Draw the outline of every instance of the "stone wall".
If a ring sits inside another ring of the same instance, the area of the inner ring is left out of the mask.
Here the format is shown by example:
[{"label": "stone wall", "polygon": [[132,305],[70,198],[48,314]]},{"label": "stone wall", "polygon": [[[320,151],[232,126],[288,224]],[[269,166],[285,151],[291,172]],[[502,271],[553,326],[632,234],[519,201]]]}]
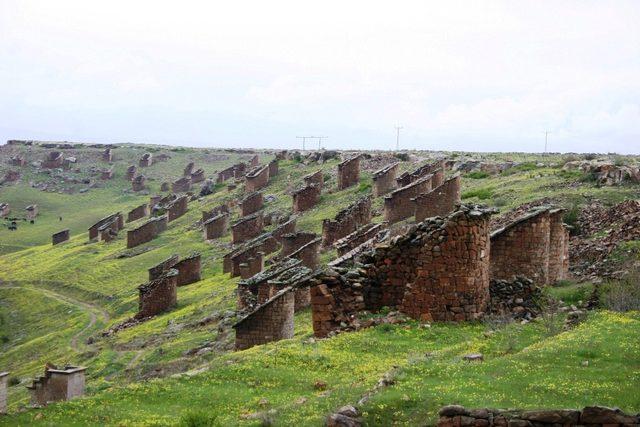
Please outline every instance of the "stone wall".
[{"label": "stone wall", "polygon": [[[319,337],[327,336],[331,332],[357,321],[357,314],[363,310],[376,311],[385,306],[396,308],[413,318],[431,321],[457,321],[477,319],[486,311],[489,298],[489,215],[495,211],[480,207],[463,205],[455,212],[443,219],[430,219],[414,226],[404,235],[397,236],[338,265],[332,264],[334,269],[349,271],[346,275],[330,270],[311,287],[314,334]],[[350,262],[358,264],[357,270],[346,267]]]},{"label": "stone wall", "polygon": [[311,184],[295,191],[292,195],[293,199],[293,211],[297,213],[306,211],[311,209],[318,204],[320,196],[321,189],[314,184]]},{"label": "stone wall", "polygon": [[377,223],[378,224],[370,223],[362,226],[352,233],[334,242],[333,246],[337,249],[338,256],[342,256],[353,250],[362,244],[371,239],[379,233],[387,228],[388,224],[387,222]]},{"label": "stone wall", "polygon": [[128,212],[127,217],[127,222],[131,222],[147,216],[149,215],[149,206],[145,203],[135,208]]},{"label": "stone wall", "polygon": [[191,190],[192,181],[190,176],[188,177],[182,177],[176,180],[172,183],[172,192],[177,193],[183,192],[187,192]]},{"label": "stone wall", "polygon": [[317,237],[317,238],[305,244],[289,255],[289,257],[300,260],[304,266],[312,270],[318,268],[320,262],[319,257],[320,249],[322,241],[321,237]]},{"label": "stone wall", "polygon": [[548,277],[548,282],[552,284],[565,279],[568,277],[568,228],[563,224],[564,209],[554,209],[550,211],[550,227],[549,250]]},{"label": "stone wall", "polygon": [[219,172],[218,173],[216,181],[218,183],[222,183],[231,178],[241,178],[244,174],[246,170],[246,163],[239,163],[230,167]]},{"label": "stone wall", "polygon": [[8,384],[8,378],[9,372],[0,372],[0,415],[6,414],[8,405],[7,406]]},{"label": "stone wall", "polygon": [[142,175],[136,175],[131,182],[132,184],[132,190],[135,192],[141,191],[145,189],[146,176]]},{"label": "stone wall", "polygon": [[130,165],[127,169],[125,176],[128,181],[132,181],[136,175],[137,169],[135,165]]},{"label": "stone wall", "polygon": [[202,211],[202,222],[206,222],[207,220],[216,216],[223,213],[230,213],[230,209],[227,203],[216,206],[212,209],[208,211]]},{"label": "stone wall", "polygon": [[232,243],[236,244],[244,242],[261,234],[263,229],[263,218],[260,212],[252,215],[244,217],[232,224]]},{"label": "stone wall", "polygon": [[522,217],[503,228],[492,233],[491,238],[491,278],[509,280],[519,276],[530,278],[537,284],[542,285],[548,283],[549,261],[550,216],[548,208],[542,208]]},{"label": "stone wall", "polygon": [[374,197],[381,196],[393,190],[397,187],[396,182],[396,177],[399,166],[399,163],[393,163],[395,164],[388,165],[381,169],[373,173],[373,193]]},{"label": "stone wall", "polygon": [[152,165],[153,163],[153,158],[151,153],[146,153],[140,158],[139,162],[139,166],[142,167],[148,167]]},{"label": "stone wall", "polygon": [[56,245],[69,240],[70,234],[69,229],[67,229],[56,233],[52,235],[52,245]]},{"label": "stone wall", "polygon": [[280,255],[282,257],[288,256],[296,251],[308,243],[316,239],[317,235],[314,233],[302,231],[299,231],[294,233],[284,234],[281,239],[282,249]]},{"label": "stone wall", "polygon": [[255,154],[257,155],[252,156],[249,162],[249,164],[251,167],[255,167],[259,165],[259,155]]},{"label": "stone wall", "polygon": [[294,233],[296,231],[297,217],[293,216],[282,223],[278,225],[272,233],[273,237],[281,243],[282,241],[282,236],[286,234]]},{"label": "stone wall", "polygon": [[415,212],[415,203],[413,199],[419,195],[430,191],[432,187],[431,175],[427,175],[411,183],[392,192],[384,197],[384,220],[392,224],[410,217],[414,216]]},{"label": "stone wall", "polygon": [[176,279],[176,284],[178,287],[201,281],[201,255],[197,253],[177,262],[171,267],[179,271]]},{"label": "stone wall", "polygon": [[100,179],[103,180],[109,180],[113,178],[113,170],[109,169],[105,169],[100,171]]},{"label": "stone wall", "polygon": [[203,182],[205,179],[205,172],[201,167],[194,172],[190,175],[191,183],[193,184]]},{"label": "stone wall", "polygon": [[183,175],[184,177],[188,177],[191,176],[192,173],[195,166],[195,163],[193,162],[189,162],[185,167],[183,170]]},{"label": "stone wall", "polygon": [[104,150],[101,157],[103,161],[107,162],[111,162],[112,160],[112,152],[111,148],[108,148]]},{"label": "stone wall", "polygon": [[241,216],[247,216],[252,214],[262,209],[264,203],[263,196],[262,192],[254,192],[249,194],[243,199],[239,203],[241,211]]},{"label": "stone wall", "polygon": [[149,281],[155,280],[161,277],[164,273],[168,272],[172,267],[178,263],[180,259],[179,255],[175,254],[174,255],[154,266],[148,269]]},{"label": "stone wall", "polygon": [[284,339],[289,339],[293,337],[294,333],[294,321],[295,299],[294,293],[289,290],[285,289],[260,306],[253,312],[248,315],[235,324],[236,335],[235,346],[236,350],[241,350],[250,348],[254,346]]},{"label": "stone wall", "polygon": [[228,232],[230,215],[227,213],[221,213],[216,216],[210,218],[204,222],[203,226],[204,230],[204,239],[209,240],[219,238],[224,236]]},{"label": "stone wall", "polygon": [[19,155],[15,155],[10,158],[10,164],[13,166],[21,167],[25,166],[26,162],[26,161],[23,157]]},{"label": "stone wall", "polygon": [[459,405],[449,405],[442,408],[439,413],[438,427],[478,426],[489,427],[562,427],[574,426],[595,427],[635,426],[640,425],[640,414],[632,415],[624,413],[620,409],[594,406],[588,406],[581,410],[561,409],[519,410],[514,409],[506,410],[489,409],[485,408],[477,409],[468,409]]},{"label": "stone wall", "polygon": [[[397,178],[397,182],[399,187],[403,187],[411,183],[416,181],[421,178],[434,173],[437,170],[444,171],[445,167],[445,161],[441,160],[428,164],[423,165],[412,172],[405,172]],[[433,182],[433,188],[437,187],[442,183],[439,182]]]},{"label": "stone wall", "polygon": [[54,152],[50,152],[42,163],[42,167],[47,169],[60,168],[63,166],[63,156],[61,152],[57,151],[52,151]]},{"label": "stone wall", "polygon": [[270,161],[268,165],[269,167],[269,178],[274,177],[278,175],[279,171],[279,163],[278,159],[273,159],[275,160]]},{"label": "stone wall", "polygon": [[324,182],[324,178],[322,169],[319,170],[313,173],[307,175],[302,178],[307,186],[313,184],[315,185],[321,190],[323,187]]},{"label": "stone wall", "polygon": [[436,216],[445,216],[455,210],[456,205],[460,203],[461,199],[460,184],[460,176],[456,175],[446,181],[441,185],[431,191],[417,195],[414,199],[415,207],[415,216],[416,222],[420,222],[428,218]]},{"label": "stone wall", "polygon": [[[262,304],[271,298],[286,286],[279,286],[282,283],[290,284],[284,280],[279,280],[286,271],[296,268],[299,272],[301,268],[301,263],[298,259],[284,258],[283,260],[270,266],[266,269],[238,282],[238,287],[237,291],[238,299],[237,306],[240,311],[250,310],[254,310],[257,305]],[[304,270],[305,274],[310,271]]]},{"label": "stone wall", "polygon": [[165,214],[162,216],[152,218],[136,228],[127,231],[127,248],[132,248],[152,240],[157,236],[157,234],[165,230],[167,226],[168,218]]},{"label": "stone wall", "polygon": [[164,273],[158,278],[138,287],[139,293],[139,310],[135,317],[139,319],[150,317],[171,309],[177,305],[177,281],[178,271],[174,269],[170,269]]},{"label": "stone wall", "polygon": [[247,262],[248,259],[256,256],[258,252],[262,252],[266,255],[276,252],[280,248],[280,244],[270,233],[266,233],[246,243],[240,247],[226,254],[223,258],[223,273],[231,273],[231,277],[235,277],[240,275],[240,264]]},{"label": "stone wall", "polygon": [[25,210],[27,220],[33,220],[37,218],[39,211],[38,206],[37,204],[33,204],[26,207]]},{"label": "stone wall", "polygon": [[111,229],[116,233],[124,228],[124,220],[123,215],[119,212],[116,213],[101,219],[96,223],[94,224],[88,229],[89,233],[89,240],[98,239],[100,235],[99,231],[102,226],[106,224],[111,224]]},{"label": "stone wall", "polygon": [[268,185],[269,179],[269,165],[262,165],[264,166],[259,166],[253,169],[248,173],[246,175],[246,180],[245,187],[247,192],[254,192],[261,189]]},{"label": "stone wall", "polygon": [[166,206],[168,217],[168,221],[170,222],[180,217],[186,213],[188,209],[188,198],[186,195],[182,195],[172,202]]},{"label": "stone wall", "polygon": [[241,279],[248,279],[261,272],[264,268],[264,252],[258,252],[252,257],[250,257],[244,262],[239,265],[240,271],[240,275]]},{"label": "stone wall", "polygon": [[323,220],[322,227],[322,242],[323,246],[327,247],[331,245],[336,241],[354,232],[357,228],[370,222],[372,217],[371,210],[371,197],[363,197],[358,200],[341,211],[337,214],[334,220],[327,219]]},{"label": "stone wall", "polygon": [[338,165],[338,174],[337,178],[338,182],[338,191],[358,184],[360,176],[360,154],[353,157],[344,161]]},{"label": "stone wall", "polygon": [[26,387],[28,388],[31,396],[31,404],[34,406],[46,406],[49,402],[66,401],[78,397],[83,396],[85,391],[85,367],[65,366],[64,369],[46,367],[44,375],[33,380],[31,385]]}]

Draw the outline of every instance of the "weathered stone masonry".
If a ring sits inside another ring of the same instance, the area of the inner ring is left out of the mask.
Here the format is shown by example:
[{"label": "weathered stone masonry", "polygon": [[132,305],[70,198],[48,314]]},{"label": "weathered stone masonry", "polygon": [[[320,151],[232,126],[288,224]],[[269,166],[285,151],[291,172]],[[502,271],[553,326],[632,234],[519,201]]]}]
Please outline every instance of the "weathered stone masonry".
[{"label": "weathered stone masonry", "polygon": [[139,293],[139,310],[135,317],[140,319],[156,315],[177,306],[177,281],[178,271],[174,269],[170,269],[162,274],[158,278],[138,287]]},{"label": "weathered stone masonry", "polygon": [[64,370],[46,367],[44,375],[33,380],[31,385],[27,387],[31,395],[31,404],[35,406],[46,406],[49,402],[64,401],[84,395],[85,387],[85,367],[65,366]]},{"label": "weathered stone masonry", "polygon": [[124,220],[123,215],[119,212],[116,213],[103,218],[93,225],[88,229],[89,233],[89,240],[99,239],[100,235],[100,230],[104,225],[109,224],[112,231],[116,233],[124,228]]},{"label": "weathered stone masonry", "polygon": [[9,372],[0,372],[0,415],[7,413],[7,400],[8,378]]},{"label": "weathered stone masonry", "polygon": [[443,172],[445,169],[445,161],[443,160],[428,164],[424,165],[418,168],[414,171],[410,173],[409,172],[405,172],[398,177],[397,180],[398,186],[401,187],[408,185],[413,182],[421,178],[431,174],[436,175],[436,172],[439,171],[439,177],[435,177],[432,184],[434,189],[442,183]]},{"label": "weathered stone masonry", "polygon": [[316,184],[312,184],[295,191],[292,195],[293,199],[293,211],[297,213],[298,212],[302,212],[311,209],[318,204],[321,192],[321,188],[315,185]]},{"label": "weathered stone masonry", "polygon": [[148,167],[152,165],[153,163],[153,158],[151,153],[146,153],[140,158],[139,162],[139,166],[142,167]]},{"label": "weathered stone masonry", "polygon": [[338,240],[333,244],[337,251],[339,257],[344,255],[353,250],[362,244],[371,239],[387,228],[388,224],[387,222],[377,223],[378,224],[370,223],[362,226],[352,233]]},{"label": "weathered stone masonry", "polygon": [[321,169],[313,173],[307,175],[302,178],[307,186],[313,184],[317,186],[321,191],[323,186],[324,180],[323,172]]},{"label": "weathered stone masonry", "polygon": [[209,240],[219,238],[224,236],[228,232],[229,226],[229,221],[230,215],[227,213],[222,213],[205,221],[203,225],[204,229],[204,236],[205,240]]},{"label": "weathered stone masonry", "polygon": [[455,210],[456,205],[460,203],[461,199],[460,184],[460,176],[456,175],[446,181],[441,185],[431,191],[417,195],[414,199],[415,207],[415,214],[416,222],[420,222],[427,218],[435,216],[445,216]]},{"label": "weathered stone masonry", "polygon": [[262,165],[264,166],[259,166],[253,169],[248,173],[246,175],[246,192],[254,192],[268,185],[269,177],[269,165]]},{"label": "weathered stone masonry", "polygon": [[314,240],[318,237],[315,233],[300,231],[294,233],[284,234],[281,239],[282,249],[279,257],[284,257],[288,256],[296,251],[308,243]]},{"label": "weathered stone masonry", "polygon": [[232,224],[232,243],[236,244],[244,242],[261,234],[263,229],[263,219],[262,214],[259,213],[241,218],[240,220]]},{"label": "weathered stone masonry", "polygon": [[355,185],[359,183],[360,173],[360,154],[353,157],[344,161],[338,165],[338,191]]},{"label": "weathered stone masonry", "polygon": [[70,236],[69,229],[67,229],[56,233],[52,235],[52,245],[55,245],[68,241]]},{"label": "weathered stone masonry", "polygon": [[252,214],[262,209],[264,203],[263,196],[262,192],[255,192],[248,194],[245,198],[240,201],[241,216],[247,216]]},{"label": "weathered stone masonry", "polygon": [[492,255],[491,260],[491,278],[509,280],[518,276],[528,277],[541,286],[548,283],[549,261],[550,216],[548,208],[542,208],[522,217],[503,228],[492,233],[491,238]]},{"label": "weathered stone masonry", "polygon": [[186,195],[182,195],[170,203],[166,206],[166,210],[168,215],[168,221],[170,222],[180,217],[186,213],[188,209],[188,198]]},{"label": "weathered stone masonry", "polygon": [[197,282],[201,280],[201,256],[199,253],[195,253],[181,260],[178,255],[174,255],[153,267],[148,270],[150,282],[157,279],[171,269],[177,270],[176,284],[178,287]]},{"label": "weathered stone masonry", "polygon": [[549,248],[548,283],[555,283],[568,277],[569,239],[569,229],[563,224],[564,209],[552,209],[550,212],[550,229]]},{"label": "weathered stone masonry", "polygon": [[399,163],[393,163],[395,164],[388,165],[381,169],[373,173],[373,193],[374,197],[381,196],[395,189],[396,187],[396,177]]},{"label": "weathered stone masonry", "polygon": [[143,175],[136,175],[132,180],[132,190],[135,192],[141,191],[145,189],[145,185],[146,177]]},{"label": "weathered stone masonry", "polygon": [[181,177],[173,182],[172,185],[172,191],[175,193],[183,192],[187,192],[191,190],[192,180],[191,182],[191,177]]},{"label": "weathered stone masonry", "polygon": [[269,178],[274,177],[278,175],[279,171],[279,164],[278,159],[273,159],[275,160],[270,161],[268,165],[269,167]]},{"label": "weathered stone masonry", "polygon": [[135,229],[127,231],[127,248],[132,248],[152,240],[161,232],[167,229],[168,219],[166,215],[152,218]]},{"label": "weathered stone masonry", "polygon": [[392,224],[410,217],[414,216],[415,212],[415,203],[413,199],[419,195],[430,191],[432,188],[431,174],[417,180],[384,196],[384,220]]},{"label": "weathered stone masonry", "polygon": [[127,222],[131,222],[147,216],[149,215],[149,208],[147,204],[145,203],[135,208],[128,212],[127,217]]},{"label": "weathered stone masonry", "polygon": [[326,247],[330,246],[336,241],[354,232],[357,228],[370,222],[372,217],[371,210],[371,197],[363,197],[338,213],[334,220],[327,219],[323,220],[322,227],[322,244]]}]

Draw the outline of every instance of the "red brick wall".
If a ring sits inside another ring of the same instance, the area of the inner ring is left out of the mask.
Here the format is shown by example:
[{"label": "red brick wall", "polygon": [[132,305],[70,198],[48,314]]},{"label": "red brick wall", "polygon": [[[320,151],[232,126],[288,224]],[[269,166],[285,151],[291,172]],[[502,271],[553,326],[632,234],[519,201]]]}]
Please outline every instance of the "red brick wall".
[{"label": "red brick wall", "polygon": [[415,197],[415,214],[416,222],[420,222],[427,218],[437,216],[445,216],[455,210],[456,205],[460,203],[460,176],[454,176],[438,187],[429,192],[420,194]]},{"label": "red brick wall", "polygon": [[232,243],[237,244],[248,240],[261,234],[263,230],[263,220],[262,215],[258,213],[243,218],[236,222],[232,226]]},{"label": "red brick wall", "polygon": [[381,196],[395,189],[396,187],[396,177],[399,165],[399,163],[394,163],[383,168],[373,173],[373,193],[374,197]]},{"label": "red brick wall", "polygon": [[156,315],[177,306],[177,279],[178,271],[172,269],[167,272],[157,279],[149,282],[139,287],[139,310],[135,317],[138,318],[143,318]]},{"label": "red brick wall", "polygon": [[548,283],[549,259],[550,217],[548,210],[541,210],[536,212],[526,215],[503,229],[494,232],[491,237],[491,279],[499,279],[510,280],[518,276],[522,276],[532,279],[536,284],[541,285]]},{"label": "red brick wall", "polygon": [[294,334],[294,321],[295,299],[294,292],[288,291],[281,294],[275,297],[268,302],[262,305],[254,312],[234,326],[236,333],[236,339],[235,346],[237,350],[241,350],[270,342],[292,338]]},{"label": "red brick wall", "polygon": [[282,248],[280,255],[282,257],[288,256],[296,251],[303,246],[315,239],[318,236],[314,233],[300,231],[297,232],[283,235],[281,240]]},{"label": "red brick wall", "polygon": [[303,177],[303,179],[306,185],[309,185],[314,184],[320,188],[321,189],[322,189],[324,180],[323,172],[321,169],[313,173],[307,175]]},{"label": "red brick wall", "polygon": [[298,212],[302,212],[310,209],[317,205],[319,201],[321,189],[315,185],[312,184],[295,191],[292,196],[293,198],[293,211],[297,213]]},{"label": "red brick wall", "polygon": [[245,197],[242,201],[240,201],[241,216],[247,216],[252,214],[262,209],[263,205],[263,196],[261,192],[253,192]]},{"label": "red brick wall", "polygon": [[69,229],[67,229],[56,233],[52,235],[52,244],[55,245],[69,240],[70,235],[69,233]]},{"label": "red brick wall", "polygon": [[188,209],[188,196],[184,195],[177,198],[177,199],[167,206],[168,220],[170,222],[180,217],[186,213]]},{"label": "red brick wall", "polygon": [[384,220],[392,224],[415,215],[415,204],[412,199],[423,193],[427,192],[431,190],[431,177],[427,176],[420,179],[404,187],[398,189],[389,194],[384,197]]},{"label": "red brick wall", "polygon": [[355,231],[358,227],[366,224],[371,221],[371,197],[363,197],[358,200],[337,214],[334,220],[327,219],[323,220],[322,227],[322,242],[323,246],[327,247],[331,245],[336,241]]},{"label": "red brick wall", "polygon": [[172,191],[175,193],[183,192],[187,192],[191,190],[191,183],[192,185],[191,177],[181,177],[172,183]]},{"label": "red brick wall", "polygon": [[218,215],[211,218],[204,222],[203,226],[204,228],[204,236],[205,240],[208,240],[223,237],[227,233],[229,226],[229,221],[230,215],[227,213],[222,213]]},{"label": "red brick wall", "polygon": [[360,173],[360,155],[358,155],[344,161],[338,165],[338,191],[355,185],[359,183]]},{"label": "red brick wall", "polygon": [[275,160],[270,161],[268,165],[269,167],[269,178],[277,176],[279,172],[279,163],[277,159],[273,159]]},{"label": "red brick wall", "polygon": [[176,280],[176,286],[182,286],[187,285],[201,280],[201,254],[196,254],[189,257],[182,259],[173,266],[174,269],[178,270],[178,274]]},{"label": "red brick wall", "polygon": [[269,179],[269,165],[264,165],[259,167],[254,168],[251,172],[247,173],[245,187],[247,192],[253,192],[259,190],[264,187],[268,185]]},{"label": "red brick wall", "polygon": [[146,203],[135,208],[128,212],[127,218],[127,222],[131,222],[147,216],[148,216],[149,212],[148,206]]}]

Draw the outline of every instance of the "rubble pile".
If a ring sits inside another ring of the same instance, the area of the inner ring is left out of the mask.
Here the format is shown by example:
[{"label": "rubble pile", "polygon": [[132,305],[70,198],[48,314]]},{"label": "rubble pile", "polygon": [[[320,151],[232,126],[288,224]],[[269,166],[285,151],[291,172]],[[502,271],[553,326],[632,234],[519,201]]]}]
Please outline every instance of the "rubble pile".
[{"label": "rubble pile", "polygon": [[523,319],[530,320],[538,315],[541,311],[540,304],[544,297],[543,296],[542,288],[536,286],[532,280],[524,277],[518,277],[511,281],[491,279],[489,291],[490,295],[489,312],[496,315],[510,315],[517,319]]},{"label": "rubble pile", "polygon": [[583,161],[571,161],[566,163],[563,167],[564,170],[579,170],[585,173],[590,174],[597,183],[608,186],[618,185],[629,182],[632,183],[640,183],[640,168],[636,165],[619,165],[607,160],[587,160]]},{"label": "rubble pile", "polygon": [[555,204],[554,199],[545,197],[528,203],[523,204],[512,210],[498,216],[491,217],[490,226],[491,230],[494,231],[503,228],[528,213],[534,208]]}]

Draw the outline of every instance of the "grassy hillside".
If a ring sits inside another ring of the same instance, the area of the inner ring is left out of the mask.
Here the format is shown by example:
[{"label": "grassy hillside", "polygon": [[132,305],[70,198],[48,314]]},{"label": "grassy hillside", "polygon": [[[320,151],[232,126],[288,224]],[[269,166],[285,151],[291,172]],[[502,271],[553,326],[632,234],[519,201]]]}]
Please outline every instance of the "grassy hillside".
[{"label": "grassy hillside", "polygon": [[[378,391],[364,407],[366,420],[373,425],[424,424],[443,403],[459,402],[471,406],[578,406],[589,403],[615,404],[631,411],[640,411],[640,398],[629,392],[640,384],[640,348],[637,340],[638,314],[595,313],[579,328],[559,334],[559,329],[543,322],[508,326],[487,334],[487,324],[435,324],[428,328],[416,323],[380,327],[323,340],[313,340],[309,311],[297,314],[295,339],[232,353],[233,336],[228,327],[234,318],[236,280],[222,273],[221,257],[231,249],[230,236],[206,244],[197,225],[202,210],[242,196],[242,184],[230,193],[225,188],[189,204],[189,213],[169,224],[169,229],[150,242],[130,250],[126,249],[126,229],[112,243],[89,243],[86,228],[100,218],[117,210],[126,211],[148,200],[149,194],[132,194],[122,173],[146,151],[169,154],[171,159],[144,169],[152,194],[159,192],[160,182],[178,179],[188,160],[205,169],[207,177],[249,155],[225,151],[124,146],[115,150],[116,178],[84,193],[60,194],[32,189],[28,182],[47,178],[28,169],[20,183],[0,187],[0,199],[18,208],[37,202],[42,213],[35,224],[20,224],[18,231],[0,230],[0,368],[23,382],[9,388],[10,411],[15,412],[27,402],[26,381],[40,372],[45,362],[88,365],[88,398],[0,418],[0,424],[21,425],[37,421],[49,425],[172,424],[190,417],[221,425],[270,422],[280,425],[317,425],[334,408],[359,400],[386,372],[393,372],[397,383]],[[489,159],[527,162],[507,172],[494,176],[463,174],[463,199],[493,205],[504,211],[532,200],[549,196],[568,207],[596,198],[609,203],[640,196],[638,186],[598,187],[579,174],[561,171],[561,156],[485,155]],[[302,184],[302,176],[322,168],[327,186],[319,205],[298,218],[298,229],[320,232],[322,219],[330,218],[357,198],[370,193],[373,164],[365,162],[360,185],[338,192],[335,188],[336,158],[323,164],[308,164],[295,159],[280,162],[280,172],[265,190],[265,210],[285,213],[291,210],[291,191]],[[100,333],[132,316],[137,310],[137,286],[147,280],[147,269],[175,253],[186,256],[195,250],[203,253],[203,280],[178,290],[178,308],[105,338]],[[89,176],[88,167],[101,165],[98,149],[81,148],[77,156],[85,161],[77,177]],[[62,245],[50,246],[50,233],[70,227],[73,238]],[[470,365],[460,361],[460,355],[481,350],[487,359],[484,364]],[[569,301],[581,299],[588,284],[564,288],[562,298]],[[44,149],[34,147],[24,150],[30,161],[44,157]],[[437,153],[417,153],[417,165]],[[381,214],[382,198],[374,200],[374,210]],[[402,162],[402,170],[414,169],[416,162]],[[261,161],[268,161],[273,154],[261,152]],[[335,255],[331,250],[321,256],[326,261]],[[591,361],[585,369],[583,359]]]}]

